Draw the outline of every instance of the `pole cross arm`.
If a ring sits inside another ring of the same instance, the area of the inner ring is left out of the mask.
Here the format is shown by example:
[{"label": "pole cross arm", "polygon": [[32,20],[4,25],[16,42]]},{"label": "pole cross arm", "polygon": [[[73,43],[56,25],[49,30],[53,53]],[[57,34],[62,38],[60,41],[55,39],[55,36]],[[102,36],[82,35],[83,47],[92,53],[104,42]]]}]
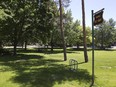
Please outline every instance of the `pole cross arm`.
[{"label": "pole cross arm", "polygon": [[104,10],[105,8],[102,9],[92,14],[94,15],[98,14]]}]

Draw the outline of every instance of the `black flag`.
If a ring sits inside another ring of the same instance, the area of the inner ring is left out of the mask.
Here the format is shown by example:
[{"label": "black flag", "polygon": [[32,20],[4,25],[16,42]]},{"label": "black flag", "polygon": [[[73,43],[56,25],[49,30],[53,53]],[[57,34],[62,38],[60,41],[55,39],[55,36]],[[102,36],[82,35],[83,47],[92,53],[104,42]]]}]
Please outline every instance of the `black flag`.
[{"label": "black flag", "polygon": [[94,15],[94,26],[99,24],[103,22],[103,10],[99,12],[96,12]]}]

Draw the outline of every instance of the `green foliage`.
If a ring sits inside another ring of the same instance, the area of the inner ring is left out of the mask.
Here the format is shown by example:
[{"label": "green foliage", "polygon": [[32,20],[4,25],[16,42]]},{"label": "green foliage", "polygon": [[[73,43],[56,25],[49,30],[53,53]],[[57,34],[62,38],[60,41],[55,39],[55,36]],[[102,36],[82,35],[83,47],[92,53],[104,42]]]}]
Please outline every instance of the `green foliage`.
[{"label": "green foliage", "polygon": [[15,46],[17,46],[19,44],[23,44],[25,41],[29,43],[42,42],[44,44],[48,43],[48,42],[50,38],[50,33],[54,26],[53,23],[54,18],[57,14],[58,13],[54,11],[56,11],[57,7],[54,1],[52,0],[48,1],[50,2],[43,0],[45,1],[40,0],[42,1],[32,0],[34,1],[28,0],[19,0],[21,1],[15,0],[10,0],[6,1],[2,0],[0,2],[1,9],[0,10],[0,40],[3,40],[0,42],[8,43],[6,42],[13,44]]},{"label": "green foliage", "polygon": [[115,37],[116,33],[115,30],[116,32],[115,26],[116,22],[111,18],[111,19],[108,20],[110,21],[104,21],[103,24],[97,26],[95,30],[95,37],[96,45],[102,48],[105,48],[111,46],[115,41]]},{"label": "green foliage", "polygon": [[[59,8],[57,4],[58,0],[48,0],[50,1],[44,0],[20,0],[21,1],[15,0],[0,0],[0,47],[2,47],[4,45],[23,45],[24,42],[30,43],[34,43],[47,44],[53,43],[53,45],[57,45],[57,44],[61,45],[62,44],[61,33],[59,25]],[[63,0],[63,24],[65,39],[67,45],[83,45],[83,37],[82,28],[79,20],[76,20],[74,23],[71,10],[65,11],[65,8],[70,4],[70,0]],[[96,46],[105,47],[107,47],[115,43],[116,41],[116,34],[115,21],[112,19],[107,20],[109,21],[104,21],[104,23],[103,24],[96,27],[95,32],[95,36]],[[91,29],[88,27],[86,27],[86,32],[87,38],[86,36],[87,44],[88,45],[92,44],[91,43]]]},{"label": "green foliage", "polygon": [[[63,13],[63,22],[64,34],[65,38],[64,36],[66,43],[66,44],[72,46],[70,45],[74,46],[72,45],[79,45],[77,46],[82,45],[84,44],[82,44],[83,42],[83,35],[82,26],[80,25],[80,21],[78,20],[77,19],[74,23],[73,20],[72,14],[71,10],[69,10],[65,13]],[[54,25],[57,27],[54,27],[54,31],[53,31],[54,33],[53,38],[54,36],[53,40],[53,43],[56,44],[62,44],[61,41],[61,36],[60,32],[61,34],[59,27],[58,18],[56,18],[54,22],[58,24]],[[88,26],[86,29],[87,39],[87,44],[90,45],[91,43],[91,30]]]},{"label": "green foliage", "polygon": [[89,45],[90,46],[92,42],[92,37],[91,32],[92,34],[91,29],[90,27],[86,27],[86,37],[87,45]]}]

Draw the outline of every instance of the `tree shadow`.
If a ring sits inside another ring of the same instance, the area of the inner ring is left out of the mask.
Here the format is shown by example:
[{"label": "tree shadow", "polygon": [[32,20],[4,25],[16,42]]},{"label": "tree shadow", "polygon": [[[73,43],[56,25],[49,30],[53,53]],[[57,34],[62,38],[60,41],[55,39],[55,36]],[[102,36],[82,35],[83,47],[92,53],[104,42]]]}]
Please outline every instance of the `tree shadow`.
[{"label": "tree shadow", "polygon": [[12,71],[16,73],[16,75],[11,78],[10,81],[15,82],[13,83],[18,83],[22,86],[20,87],[52,87],[56,84],[55,83],[61,84],[65,82],[66,81],[72,81],[76,80],[77,81],[81,84],[82,83],[89,83],[91,80],[91,76],[87,70],[85,69],[79,69],[75,71],[71,71],[68,66],[64,65],[62,60],[52,59],[46,59],[42,56],[36,55],[28,55],[20,54],[16,56],[12,56],[10,59],[8,56],[7,59],[2,59],[7,57],[5,57],[1,58],[0,57],[0,61],[2,61],[2,63],[0,65],[9,66],[5,68],[0,70],[2,72]]},{"label": "tree shadow", "polygon": [[[51,49],[52,48],[36,48],[24,50],[23,48],[17,48],[17,52],[20,53],[38,53],[51,54],[56,54],[63,53],[64,52],[62,48],[54,48],[52,52]],[[67,48],[67,53],[76,53],[74,51],[76,50],[68,49]],[[8,48],[7,49],[10,53],[11,51],[13,55],[13,53],[12,51],[14,50],[12,48]]]},{"label": "tree shadow", "polygon": [[[60,48],[59,47],[57,51],[56,48],[55,48],[52,52],[50,48],[39,48],[38,51],[39,53],[52,54],[57,54],[65,52]],[[67,53],[75,53],[69,50],[67,50]]]},{"label": "tree shadow", "polygon": [[21,49],[18,48],[17,52],[20,53],[38,53],[37,49],[36,48],[30,49],[25,50],[20,48]]},{"label": "tree shadow", "polygon": [[0,56],[0,61],[5,62],[13,61],[17,61],[20,60],[18,61],[23,60],[27,60],[34,59],[38,59],[45,58],[43,56],[39,55],[30,55],[22,54],[18,54],[14,56],[8,55]]},{"label": "tree shadow", "polygon": [[94,49],[97,51],[116,51],[116,49]]},{"label": "tree shadow", "polygon": [[90,82],[91,78],[91,74],[90,76],[88,72],[86,71],[88,70],[78,69],[77,71],[73,72],[69,70],[69,69],[62,65],[58,65],[54,64],[56,65],[50,67],[49,65],[49,67],[37,68],[39,69],[35,68],[29,70],[31,71],[27,72],[17,72],[17,76],[12,77],[11,79],[13,82],[22,84],[22,87],[28,87],[26,86],[33,87],[54,87],[52,86],[56,83],[60,84],[64,82],[65,81],[71,81],[76,80],[80,82],[81,84],[82,82],[86,83]]},{"label": "tree shadow", "polygon": [[[84,48],[70,48],[72,49],[67,49],[70,51],[84,51]],[[91,51],[91,49],[87,49],[87,51]]]},{"label": "tree shadow", "polygon": [[77,64],[85,64],[87,62],[80,62]]}]

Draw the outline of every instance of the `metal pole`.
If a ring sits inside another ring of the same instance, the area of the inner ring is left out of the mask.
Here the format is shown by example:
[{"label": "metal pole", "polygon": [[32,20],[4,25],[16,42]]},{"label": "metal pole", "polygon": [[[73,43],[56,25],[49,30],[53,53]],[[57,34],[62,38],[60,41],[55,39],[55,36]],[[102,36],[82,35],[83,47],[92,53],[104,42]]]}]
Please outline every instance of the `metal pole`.
[{"label": "metal pole", "polygon": [[92,84],[91,84],[93,87],[94,83],[94,23],[93,25],[94,20],[93,16],[94,14],[94,10],[92,10]]}]

